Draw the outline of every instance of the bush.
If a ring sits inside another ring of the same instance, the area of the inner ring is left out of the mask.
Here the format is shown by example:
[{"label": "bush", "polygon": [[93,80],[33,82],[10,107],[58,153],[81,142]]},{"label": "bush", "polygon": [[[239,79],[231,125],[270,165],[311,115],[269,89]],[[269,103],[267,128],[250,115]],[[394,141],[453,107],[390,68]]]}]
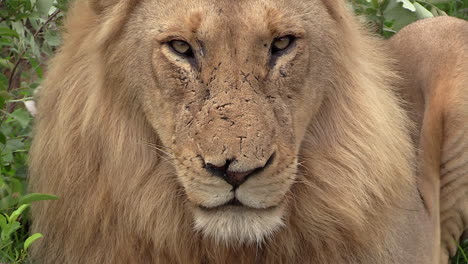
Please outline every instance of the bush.
[{"label": "bush", "polygon": [[58,28],[62,20],[65,2],[52,0],[7,0],[0,3],[0,45],[1,49],[0,66],[0,178],[0,262],[15,263],[22,263],[26,260],[28,247],[35,240],[41,237],[41,234],[28,235],[28,208],[30,202],[47,199],[56,199],[55,196],[36,194],[26,194],[27,156],[31,140],[30,136],[31,132],[32,117],[26,108],[30,103],[35,89],[39,86],[43,76],[43,63],[51,55],[60,43]]}]

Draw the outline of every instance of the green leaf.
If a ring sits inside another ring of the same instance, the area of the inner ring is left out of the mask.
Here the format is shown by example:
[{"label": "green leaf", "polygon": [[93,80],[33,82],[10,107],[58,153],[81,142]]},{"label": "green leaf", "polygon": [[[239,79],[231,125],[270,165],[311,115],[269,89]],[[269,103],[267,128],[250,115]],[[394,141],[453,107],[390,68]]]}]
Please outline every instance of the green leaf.
[{"label": "green leaf", "polygon": [[15,22],[11,22],[11,25],[13,29],[17,34],[18,35],[24,37],[25,35],[25,27],[22,22],[18,21],[13,21]]},{"label": "green leaf", "polygon": [[38,239],[43,237],[44,236],[40,233],[36,233],[32,235],[25,240],[24,245],[24,250],[27,250],[32,243]]},{"label": "green leaf", "polygon": [[6,229],[7,225],[7,218],[2,214],[0,214],[0,229],[2,230]]},{"label": "green leaf", "polygon": [[415,2],[414,5],[416,9],[416,14],[418,18],[418,19],[429,18],[434,17],[434,15],[428,10],[420,4],[417,2]]},{"label": "green leaf", "polygon": [[47,31],[44,36],[44,38],[48,45],[52,46],[56,46],[60,45],[61,41],[60,38],[56,32],[48,31]]},{"label": "green leaf", "polygon": [[433,15],[436,16],[447,16],[447,13],[440,9],[434,6],[432,6],[431,10],[430,10]]},{"label": "green leaf", "polygon": [[9,28],[0,28],[0,36],[7,36],[12,37],[19,38],[19,36],[17,32]]},{"label": "green leaf", "polygon": [[414,12],[416,11],[416,7],[415,6],[411,1],[407,0],[395,0],[398,2],[402,3],[402,6],[403,8],[408,10]]},{"label": "green leaf", "polygon": [[21,227],[21,225],[20,223],[15,221],[16,222],[12,222],[6,225],[5,229],[2,229],[1,236],[1,240],[5,241],[8,240],[9,240],[11,234],[17,230]]},{"label": "green leaf", "polygon": [[417,20],[418,18],[415,12],[413,12],[406,8],[403,8],[402,4],[401,4],[400,0],[391,0],[383,12],[385,19],[389,21],[393,21],[392,29],[396,31],[400,30],[400,29],[409,24]]},{"label": "green leaf", "polygon": [[17,193],[19,194],[23,192],[23,185],[21,181],[17,179],[12,177],[11,179],[10,177],[10,184],[12,193]]},{"label": "green leaf", "polygon": [[2,157],[1,157],[4,164],[11,164],[13,161],[13,154],[12,152],[8,152],[6,153],[2,153]]},{"label": "green leaf", "polygon": [[53,0],[37,0],[36,5],[36,7],[40,15],[44,17],[48,15],[49,11],[51,8],[53,4]]},{"label": "green leaf", "polygon": [[4,74],[0,72],[0,97],[3,97],[5,99],[10,99],[11,97],[11,96],[6,90],[6,89],[8,86],[8,82],[9,82],[8,78]]},{"label": "green leaf", "polygon": [[30,35],[29,38],[29,48],[31,52],[36,58],[40,58],[41,56],[41,52],[40,48],[33,35]]},{"label": "green leaf", "polygon": [[7,151],[12,152],[16,152],[14,151],[20,150],[24,148],[24,142],[20,139],[15,138],[12,138],[8,139],[4,150]]},{"label": "green leaf", "polygon": [[18,218],[29,206],[29,204],[23,204],[10,215],[9,219],[9,223],[11,223],[15,222]]},{"label": "green leaf", "polygon": [[[43,78],[43,73],[42,68],[40,63],[37,59],[33,58],[28,58],[29,61],[32,67],[36,72],[39,78]],[[33,84],[35,83],[31,83],[31,85]]]},{"label": "green leaf", "polygon": [[54,195],[38,193],[31,193],[22,197],[19,201],[19,203],[20,205],[27,204],[37,201],[48,200],[57,200],[60,198]]},{"label": "green leaf", "polygon": [[0,58],[0,66],[5,67],[11,69],[14,67],[14,64],[8,60],[6,59]]},{"label": "green leaf", "polygon": [[5,145],[6,143],[6,137],[0,130],[0,143]]},{"label": "green leaf", "polygon": [[42,18],[32,17],[30,17],[28,18],[31,25],[35,32],[36,31],[40,28],[40,27],[46,20]]},{"label": "green leaf", "polygon": [[7,46],[12,48],[9,48],[13,50],[12,45],[13,47],[13,43],[10,39],[6,38],[0,37],[0,46]]},{"label": "green leaf", "polygon": [[466,261],[464,262],[468,262],[468,257],[466,253],[465,252],[464,247],[463,249],[461,245],[457,243],[458,251],[459,249],[459,254],[461,254],[462,255],[464,260]]},{"label": "green leaf", "polygon": [[453,1],[454,0],[425,0],[425,2],[433,4],[440,3],[449,3]]},{"label": "green leaf", "polygon": [[9,99],[13,97],[6,91],[0,91],[0,97],[1,97],[5,99]]},{"label": "green leaf", "polygon": [[29,124],[32,119],[29,113],[25,109],[21,108],[16,110],[10,115],[21,125],[22,128],[26,128]]}]

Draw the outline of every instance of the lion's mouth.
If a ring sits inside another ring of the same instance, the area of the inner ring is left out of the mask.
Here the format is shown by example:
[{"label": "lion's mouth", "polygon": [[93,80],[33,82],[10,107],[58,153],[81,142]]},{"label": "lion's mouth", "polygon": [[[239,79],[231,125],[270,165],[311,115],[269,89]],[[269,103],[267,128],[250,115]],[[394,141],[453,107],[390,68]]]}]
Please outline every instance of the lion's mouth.
[{"label": "lion's mouth", "polygon": [[222,209],[233,208],[245,209],[256,210],[268,210],[276,208],[278,206],[272,206],[265,208],[256,208],[248,206],[244,204],[235,197],[233,198],[227,202],[221,205],[216,206],[212,207],[208,207],[201,205],[197,206],[204,211],[208,211],[206,212],[213,211]]},{"label": "lion's mouth", "polygon": [[201,232],[206,237],[212,239],[218,243],[231,244],[248,243],[246,244],[254,243],[258,244],[265,240],[265,238],[277,231],[280,227],[284,226],[285,207],[284,203],[276,204],[275,206],[258,208],[249,206],[237,199],[234,198],[219,206],[209,207],[197,205],[193,210],[194,218],[194,229]]}]

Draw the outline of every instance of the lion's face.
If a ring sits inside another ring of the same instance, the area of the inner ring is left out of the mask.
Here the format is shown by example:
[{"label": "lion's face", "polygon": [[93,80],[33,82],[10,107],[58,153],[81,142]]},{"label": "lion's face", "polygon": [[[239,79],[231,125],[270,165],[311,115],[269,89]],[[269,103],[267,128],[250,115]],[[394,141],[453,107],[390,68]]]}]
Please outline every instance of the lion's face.
[{"label": "lion's face", "polygon": [[[187,205],[194,217],[195,227],[207,236],[226,243],[259,242],[281,226],[287,209],[287,196],[296,177],[300,146],[308,124],[321,103],[327,81],[328,53],[323,25],[328,18],[322,5],[313,1],[282,7],[283,1],[268,0],[258,1],[240,1],[234,5],[228,1],[199,1],[187,3],[180,1],[160,1],[148,0],[139,5],[129,19],[128,26],[124,33],[125,39],[138,40],[130,44],[135,52],[129,73],[139,77],[138,89],[139,97],[148,119],[161,139],[162,147],[175,168],[178,181],[184,189]],[[174,193],[174,199],[179,199],[178,194]]]}]

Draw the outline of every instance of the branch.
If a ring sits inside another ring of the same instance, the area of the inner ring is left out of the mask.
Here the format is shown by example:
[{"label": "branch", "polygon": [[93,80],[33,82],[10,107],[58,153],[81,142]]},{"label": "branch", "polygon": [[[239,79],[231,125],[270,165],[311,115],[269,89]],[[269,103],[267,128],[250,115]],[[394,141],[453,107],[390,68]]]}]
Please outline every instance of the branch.
[{"label": "branch", "polygon": [[[13,87],[13,80],[16,74],[18,67],[22,60],[22,58],[25,54],[27,50],[28,49],[24,49],[20,54],[12,70],[10,75],[9,80],[7,91],[11,91]],[[42,24],[40,28],[34,33],[33,38],[35,39],[44,29],[60,12],[60,11],[58,8],[52,15],[48,17],[44,24]]]}]

